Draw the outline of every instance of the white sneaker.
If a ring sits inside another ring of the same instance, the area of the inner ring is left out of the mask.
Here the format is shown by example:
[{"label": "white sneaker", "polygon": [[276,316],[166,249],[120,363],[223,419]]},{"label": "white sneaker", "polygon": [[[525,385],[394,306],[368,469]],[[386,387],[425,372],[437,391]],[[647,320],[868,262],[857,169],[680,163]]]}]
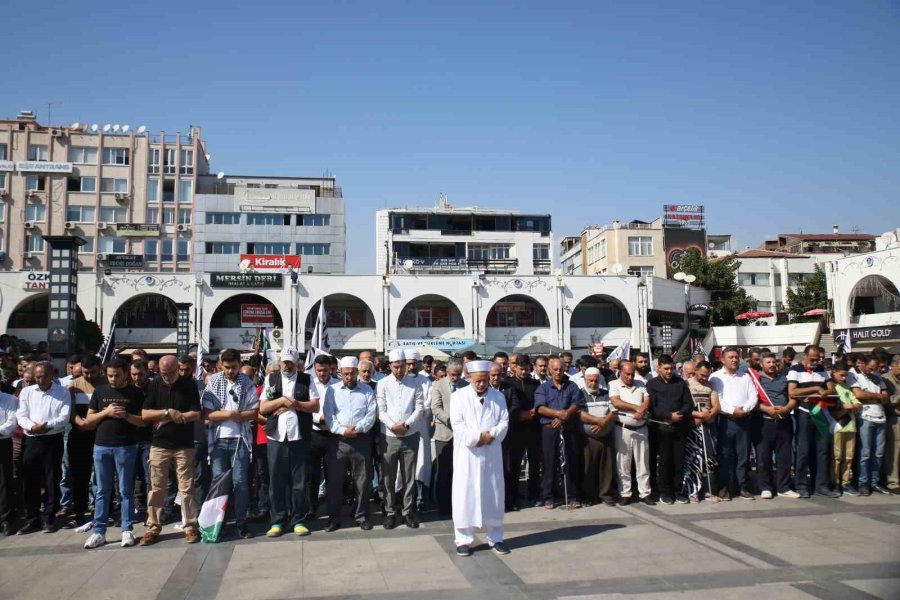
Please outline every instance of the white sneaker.
[{"label": "white sneaker", "polygon": [[792,490],[788,490],[784,492],[779,492],[778,495],[779,497],[783,497],[795,499],[800,498],[800,494],[797,492]]},{"label": "white sneaker", "polygon": [[100,547],[106,543],[106,539],[104,534],[93,533],[84,544],[84,549],[94,549]]},{"label": "white sneaker", "polygon": [[121,541],[121,547],[127,547],[134,546],[136,542],[135,536],[132,531],[123,531]]},{"label": "white sneaker", "polygon": [[763,490],[761,493],[761,498],[764,499],[772,499],[773,495],[771,491],[767,490]]}]

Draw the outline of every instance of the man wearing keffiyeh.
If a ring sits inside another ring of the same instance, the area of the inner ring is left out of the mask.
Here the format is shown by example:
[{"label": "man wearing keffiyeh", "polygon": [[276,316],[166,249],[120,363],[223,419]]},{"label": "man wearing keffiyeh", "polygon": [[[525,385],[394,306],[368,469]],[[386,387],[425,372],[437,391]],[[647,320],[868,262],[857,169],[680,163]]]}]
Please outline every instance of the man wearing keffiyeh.
[{"label": "man wearing keffiyeh", "polygon": [[253,429],[252,424],[257,420],[259,403],[256,387],[246,375],[240,372],[242,358],[237,350],[229,349],[222,352],[220,357],[221,371],[210,377],[202,397],[203,416],[210,422],[209,435],[210,454],[214,479],[231,468],[232,474],[236,526],[239,536],[246,539],[253,537],[246,523],[249,500],[249,468]]}]

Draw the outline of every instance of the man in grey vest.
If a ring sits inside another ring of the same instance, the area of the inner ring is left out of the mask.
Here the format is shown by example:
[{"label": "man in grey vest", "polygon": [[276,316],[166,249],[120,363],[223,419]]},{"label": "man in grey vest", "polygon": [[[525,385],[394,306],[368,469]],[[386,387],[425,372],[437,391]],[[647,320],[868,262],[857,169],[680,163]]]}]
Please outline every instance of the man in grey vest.
[{"label": "man in grey vest", "polygon": [[452,393],[469,384],[462,377],[463,364],[460,358],[452,358],[447,365],[447,376],[437,381],[432,385],[430,397],[431,408],[435,422],[435,431],[434,436],[437,460],[436,486],[438,509],[441,514],[447,515],[451,513],[452,480],[453,470],[453,433],[450,424],[450,400]]}]

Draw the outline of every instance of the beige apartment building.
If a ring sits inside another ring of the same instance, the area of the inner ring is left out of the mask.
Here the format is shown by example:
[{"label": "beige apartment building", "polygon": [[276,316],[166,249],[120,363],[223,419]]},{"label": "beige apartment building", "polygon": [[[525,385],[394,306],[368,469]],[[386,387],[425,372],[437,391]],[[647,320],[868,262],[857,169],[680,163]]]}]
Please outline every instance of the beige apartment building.
[{"label": "beige apartment building", "polygon": [[[584,275],[606,275],[627,274],[646,276],[666,277],[666,264],[662,220],[658,218],[650,223],[636,220],[624,223],[617,220],[603,227],[591,226],[585,228],[581,235],[583,252],[581,259]],[[621,265],[621,269],[615,265]]]},{"label": "beige apartment building", "polygon": [[75,123],[65,126],[39,125],[31,111],[22,111],[15,120],[0,120],[0,249],[3,253],[0,271],[46,271],[48,247],[41,237],[45,235],[78,235],[87,242],[79,249],[80,270],[103,269],[109,254],[143,256],[143,271],[158,272],[191,271],[192,263],[191,247],[193,203],[197,177],[209,173],[209,164],[199,126],[184,134],[149,133],[145,127]]}]

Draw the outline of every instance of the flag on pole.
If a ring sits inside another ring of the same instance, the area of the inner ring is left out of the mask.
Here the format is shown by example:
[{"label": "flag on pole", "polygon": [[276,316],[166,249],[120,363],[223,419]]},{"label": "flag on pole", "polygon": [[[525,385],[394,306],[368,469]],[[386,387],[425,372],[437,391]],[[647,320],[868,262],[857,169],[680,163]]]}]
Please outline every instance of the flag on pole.
[{"label": "flag on pole", "polygon": [[692,352],[692,356],[701,356],[703,360],[708,360],[708,354],[705,349],[703,345],[703,341],[699,339],[695,341],[695,346]]},{"label": "flag on pole", "polygon": [[630,340],[624,340],[615,348],[609,356],[607,360],[608,362],[616,359],[621,360],[628,360],[630,356]]},{"label": "flag on pole", "polygon": [[328,338],[327,321],[324,303],[324,298],[321,298],[319,306],[319,310],[317,318],[310,343],[310,347],[307,353],[303,371],[308,372],[313,368],[314,360],[318,355],[330,353],[330,346]]},{"label": "flag on pole", "polygon": [[116,325],[113,321],[110,332],[104,341],[98,353],[102,364],[105,364],[112,360],[115,354],[115,342],[114,338]]},{"label": "flag on pole", "polygon": [[849,327],[846,331],[844,339],[840,349],[844,356],[852,352],[851,333]]},{"label": "flag on pole", "polygon": [[267,331],[264,327],[260,332],[261,338],[259,346],[261,357],[257,381],[263,381],[265,377],[268,363],[268,353],[270,346]]},{"label": "flag on pole", "polygon": [[748,368],[747,372],[751,378],[755,387],[760,403],[770,407],[774,406],[764,389],[762,388],[758,373],[752,368]]},{"label": "flag on pole", "polygon": [[195,376],[198,381],[202,383],[205,382],[206,374],[207,374],[205,366],[205,356],[209,351],[208,343],[202,336],[198,344],[197,357],[197,367],[195,372]]},{"label": "flag on pole", "polygon": [[229,494],[232,488],[232,469],[230,468],[213,480],[206,498],[201,507],[198,519],[202,543],[218,543],[225,518]]}]

